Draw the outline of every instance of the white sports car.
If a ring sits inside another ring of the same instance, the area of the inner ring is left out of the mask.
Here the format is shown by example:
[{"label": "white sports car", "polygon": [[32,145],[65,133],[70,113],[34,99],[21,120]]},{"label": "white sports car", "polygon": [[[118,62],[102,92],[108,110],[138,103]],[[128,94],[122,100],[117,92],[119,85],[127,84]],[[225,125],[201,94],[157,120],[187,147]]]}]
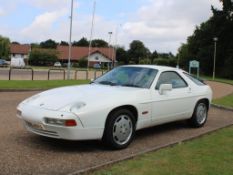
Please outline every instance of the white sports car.
[{"label": "white sports car", "polygon": [[17,108],[17,116],[21,118],[27,130],[40,135],[54,138],[72,140],[79,140],[102,139],[115,149],[119,149],[127,147],[131,143],[136,130],[178,120],[188,120],[191,125],[195,127],[200,127],[204,125],[207,119],[208,111],[212,97],[212,91],[209,86],[195,78],[183,70],[169,67],[143,65],[122,66],[114,69],[86,85],[72,86],[53,89],[40,93],[29,98],[20,103]]}]

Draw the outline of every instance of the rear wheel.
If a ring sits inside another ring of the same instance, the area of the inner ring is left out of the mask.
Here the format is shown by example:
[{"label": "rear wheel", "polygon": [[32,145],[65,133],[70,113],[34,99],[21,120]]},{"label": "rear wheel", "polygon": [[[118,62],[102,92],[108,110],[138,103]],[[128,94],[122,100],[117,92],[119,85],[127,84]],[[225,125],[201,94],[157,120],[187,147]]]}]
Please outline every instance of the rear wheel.
[{"label": "rear wheel", "polygon": [[205,101],[199,101],[196,105],[194,111],[194,112],[191,119],[189,119],[189,123],[194,127],[201,127],[206,123],[208,115],[208,107]]},{"label": "rear wheel", "polygon": [[110,114],[110,115],[107,121],[104,136],[104,141],[113,148],[116,149],[122,149],[127,147],[131,142],[134,136],[135,132],[135,118],[131,112],[129,110],[125,109],[120,109]]}]

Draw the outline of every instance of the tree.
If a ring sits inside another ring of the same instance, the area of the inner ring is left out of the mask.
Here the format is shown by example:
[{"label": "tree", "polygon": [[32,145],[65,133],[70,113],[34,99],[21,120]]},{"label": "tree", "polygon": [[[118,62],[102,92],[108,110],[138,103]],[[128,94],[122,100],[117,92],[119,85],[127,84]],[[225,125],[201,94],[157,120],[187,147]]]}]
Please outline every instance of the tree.
[{"label": "tree", "polygon": [[64,41],[61,41],[59,45],[64,46],[69,46],[68,42]]},{"label": "tree", "polygon": [[149,56],[150,52],[149,49],[148,49],[144,46],[143,42],[142,42],[138,40],[135,40],[130,43],[130,47],[128,51],[128,54],[130,58],[130,60],[136,64],[139,64],[140,59],[142,59],[149,58],[150,54]]},{"label": "tree", "polygon": [[161,58],[168,59],[176,57],[170,52],[168,53],[158,53],[158,57]]},{"label": "tree", "polygon": [[230,13],[228,13],[233,11],[233,1],[231,0],[220,0],[223,4],[223,13],[224,11],[227,15],[231,14]]},{"label": "tree", "polygon": [[0,35],[0,58],[7,59],[9,59],[10,49],[10,39],[6,37],[4,37]]},{"label": "tree", "polygon": [[189,58],[188,45],[183,43],[179,49],[178,50],[177,58],[178,60],[178,65],[182,67],[184,69],[188,70],[188,65],[189,65],[188,61],[189,63]]},{"label": "tree", "polygon": [[54,49],[33,49],[31,52],[29,57],[29,61],[30,65],[41,66],[49,66],[53,65],[57,60],[58,62],[58,54],[56,50]]},{"label": "tree", "polygon": [[129,60],[127,52],[123,47],[118,47],[116,50],[116,59],[119,63],[120,64],[128,64],[129,62]]},{"label": "tree", "polygon": [[20,44],[20,43],[16,41],[12,41],[14,42],[11,42],[11,44]]},{"label": "tree", "polygon": [[158,59],[158,54],[156,50],[153,50],[155,51],[151,54],[150,59],[152,64],[153,62],[157,57]]},{"label": "tree", "polygon": [[58,44],[59,43],[57,43],[53,40],[51,39],[49,39],[45,41],[40,43],[41,48],[53,49],[57,49],[56,48]]},{"label": "tree", "polygon": [[154,64],[158,65],[167,66],[176,67],[177,61],[175,58],[168,59],[164,58],[157,58],[159,59],[155,59],[153,63]]},{"label": "tree", "polygon": [[216,75],[219,76],[229,78],[233,78],[233,38],[233,3],[229,0],[222,0],[223,6],[222,10],[215,9],[213,6],[211,9],[213,14],[207,21],[202,23],[199,27],[198,25],[192,35],[187,38],[187,43],[182,45],[179,50],[177,56],[179,58],[181,66],[186,68],[187,71],[189,61],[194,59],[200,61],[200,66],[202,73],[208,75],[212,75],[213,69],[214,45],[213,37],[218,37],[217,45],[216,62]]},{"label": "tree", "polygon": [[156,50],[152,53],[151,57],[156,58],[158,58],[158,52]]},{"label": "tree", "polygon": [[108,43],[105,41],[101,39],[96,39],[92,40],[91,46],[94,47],[108,47]]},{"label": "tree", "polygon": [[88,40],[84,37],[82,38],[78,41],[75,41],[71,44],[74,46],[87,47],[89,46],[89,44]]},{"label": "tree", "polygon": [[31,46],[32,51],[33,49],[40,48],[40,44],[36,43],[32,43],[30,44]]}]

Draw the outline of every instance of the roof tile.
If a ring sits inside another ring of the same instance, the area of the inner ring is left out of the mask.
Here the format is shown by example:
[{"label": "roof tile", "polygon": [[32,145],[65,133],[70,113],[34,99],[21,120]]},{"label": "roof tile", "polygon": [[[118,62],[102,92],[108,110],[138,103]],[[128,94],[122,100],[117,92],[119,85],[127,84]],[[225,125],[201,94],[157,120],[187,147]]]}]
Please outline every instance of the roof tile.
[{"label": "roof tile", "polygon": [[24,45],[18,44],[11,44],[10,48],[10,52],[13,54],[26,54],[24,55],[29,54],[30,50],[30,45],[28,44],[22,44]]}]

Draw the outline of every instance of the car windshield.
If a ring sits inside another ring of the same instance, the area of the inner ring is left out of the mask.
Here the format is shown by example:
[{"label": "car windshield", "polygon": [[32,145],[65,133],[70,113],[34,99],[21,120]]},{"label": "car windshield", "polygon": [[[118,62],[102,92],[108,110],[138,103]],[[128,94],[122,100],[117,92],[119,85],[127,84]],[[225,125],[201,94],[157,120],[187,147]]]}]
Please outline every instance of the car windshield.
[{"label": "car windshield", "polygon": [[108,85],[113,86],[123,86],[141,88],[150,88],[151,85],[154,79],[157,74],[158,70],[149,68],[137,67],[129,67],[123,66],[125,67],[119,67],[114,69],[95,80],[93,83]]}]

